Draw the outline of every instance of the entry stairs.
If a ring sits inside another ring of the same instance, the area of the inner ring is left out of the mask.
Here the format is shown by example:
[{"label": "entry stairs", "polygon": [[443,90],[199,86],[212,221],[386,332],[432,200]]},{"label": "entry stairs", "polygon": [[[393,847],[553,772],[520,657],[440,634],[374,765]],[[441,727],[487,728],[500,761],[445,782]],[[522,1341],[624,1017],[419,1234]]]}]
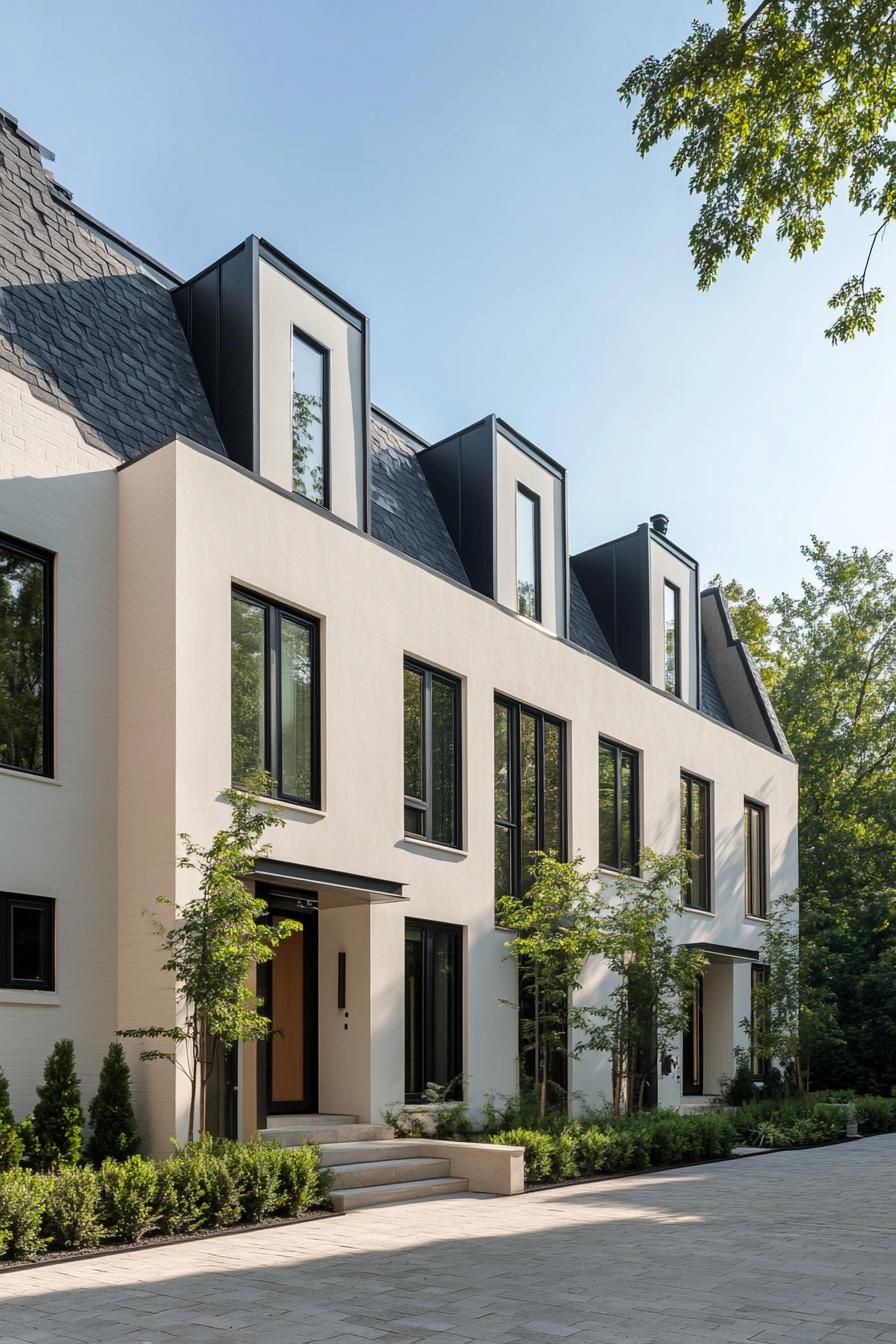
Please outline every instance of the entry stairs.
[{"label": "entry stairs", "polygon": [[268,1128],[261,1131],[261,1138],[277,1140],[286,1148],[312,1142],[320,1145],[322,1166],[334,1170],[334,1182],[330,1197],[334,1210],[341,1212],[371,1206],[466,1193],[470,1185],[466,1178],[452,1177],[450,1159],[427,1155],[428,1142],[396,1138],[390,1126],[360,1123],[355,1115],[283,1115],[268,1117]]}]

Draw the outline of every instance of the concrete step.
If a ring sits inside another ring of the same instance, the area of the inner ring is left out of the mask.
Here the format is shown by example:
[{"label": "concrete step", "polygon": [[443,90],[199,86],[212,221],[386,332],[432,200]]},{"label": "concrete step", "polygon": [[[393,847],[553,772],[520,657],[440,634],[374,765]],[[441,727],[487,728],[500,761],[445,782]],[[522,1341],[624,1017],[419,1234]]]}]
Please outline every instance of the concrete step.
[{"label": "concrete step", "polygon": [[409,1183],[451,1177],[451,1165],[449,1160],[441,1158],[412,1158],[371,1161],[339,1164],[331,1168],[335,1174],[333,1190],[349,1190],[357,1188]]},{"label": "concrete step", "polygon": [[290,1128],[308,1126],[331,1126],[353,1124],[358,1123],[358,1115],[351,1115],[310,1113],[293,1113],[289,1114],[268,1115],[267,1120],[267,1129]]},{"label": "concrete step", "polygon": [[468,1180],[461,1178],[442,1177],[440,1178],[334,1190],[330,1198],[336,1212],[343,1212],[364,1207],[466,1193],[468,1189]]},{"label": "concrete step", "polygon": [[419,1157],[429,1157],[431,1153],[424,1141],[393,1139],[390,1134],[388,1138],[371,1141],[339,1141],[323,1144],[321,1148],[321,1166],[334,1167],[346,1164],[362,1164],[393,1161]]},{"label": "concrete step", "polygon": [[303,1123],[286,1126],[270,1127],[259,1132],[262,1138],[275,1140],[285,1147],[294,1147],[305,1143],[334,1144],[362,1141],[388,1140],[393,1137],[393,1130],[387,1126],[371,1124],[308,1124]]}]

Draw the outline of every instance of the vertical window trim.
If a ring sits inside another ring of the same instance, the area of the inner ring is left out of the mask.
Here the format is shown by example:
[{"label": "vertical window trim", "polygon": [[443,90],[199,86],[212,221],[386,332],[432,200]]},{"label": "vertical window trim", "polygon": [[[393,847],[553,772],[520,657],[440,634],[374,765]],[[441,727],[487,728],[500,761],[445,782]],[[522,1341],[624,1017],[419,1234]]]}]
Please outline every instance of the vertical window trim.
[{"label": "vertical window trim", "polygon": [[[422,934],[423,967],[421,993],[423,1022],[422,1027],[424,1089],[432,1080],[425,1077],[434,1055],[434,1036],[432,1014],[426,1012],[426,1000],[433,987],[433,935],[435,931],[450,934],[454,946],[456,982],[456,991],[454,1009],[454,1029],[457,1046],[457,1058],[454,1062],[457,1066],[449,1082],[463,1075],[465,1056],[463,1030],[464,1008],[464,961],[463,928],[446,922],[405,918],[405,937],[409,928],[418,929]],[[405,1104],[418,1104],[426,1098],[424,1093],[412,1094],[407,1091],[407,1077],[405,1077]],[[404,1029],[406,1034],[408,1024],[405,1020]]]},{"label": "vertical window trim", "polygon": [[56,554],[42,547],[25,542],[0,531],[0,546],[28,559],[41,563],[43,570],[43,586],[44,620],[42,710],[43,722],[43,768],[36,770],[0,761],[0,769],[26,775],[48,778],[55,777],[55,697],[54,693],[55,643],[55,580]]},{"label": "vertical window trim", "polygon": [[[409,832],[404,828],[404,838],[422,840],[449,849],[461,849],[463,842],[463,815],[461,791],[462,781],[462,709],[460,679],[453,675],[406,656],[403,661],[403,670],[410,670],[423,677],[423,707],[422,711],[424,798],[417,800],[404,792],[404,807],[410,806],[424,815],[424,833]],[[455,731],[454,748],[454,837],[451,843],[433,839],[433,768],[432,745],[432,689],[433,679],[449,686],[453,694]]]},{"label": "vertical window trim", "polygon": [[[3,892],[0,896],[0,989],[7,989],[40,992],[54,992],[56,980],[56,901],[52,898],[27,895],[19,893]],[[13,911],[17,906],[40,910],[42,918],[42,931],[40,952],[42,973],[39,981],[13,978],[13,960],[12,931]]]},{"label": "vertical window trim", "polygon": [[534,717],[536,730],[536,851],[544,848],[544,722],[550,722],[559,728],[561,795],[560,804],[561,850],[559,858],[565,860],[568,850],[567,725],[562,719],[497,693],[493,700],[508,710],[510,789],[511,818],[504,819],[494,816],[495,826],[503,825],[510,832],[510,847],[511,895],[519,896],[522,888],[521,753],[521,718],[524,713]]},{"label": "vertical window trim", "polygon": [[[274,797],[299,806],[319,809],[321,804],[321,698],[320,675],[320,623],[317,618],[233,584],[231,588],[231,601],[236,598],[263,610],[265,644],[264,769],[274,780]],[[280,637],[281,615],[309,629],[311,641],[312,708],[311,723],[311,794],[307,799],[283,792],[282,745],[280,703],[281,641]],[[232,779],[233,787],[240,788],[240,784]]]},{"label": "vertical window trim", "polygon": [[[663,603],[663,636],[664,690],[681,700],[681,591],[679,587],[668,580],[664,578]],[[667,684],[667,645],[666,598],[667,591],[673,595],[674,611],[675,653],[674,690],[670,690]]]},{"label": "vertical window trim", "polygon": [[533,539],[534,579],[535,590],[534,597],[535,616],[526,618],[542,624],[542,577],[541,554],[541,497],[521,483],[517,481],[515,524],[516,551],[515,556],[516,592],[516,606],[517,614],[524,615],[520,610],[519,591],[519,498],[520,494],[533,503]]},{"label": "vertical window trim", "polygon": [[710,857],[713,847],[713,829],[712,790],[710,782],[683,770],[680,775],[680,780],[688,785],[687,830],[687,839],[686,848],[691,849],[690,839],[693,831],[693,786],[697,786],[705,790],[705,853],[697,860],[703,866],[704,886],[706,894],[706,904],[702,906],[694,905],[686,899],[694,887],[689,864],[689,878],[687,888],[682,893],[682,906],[689,910],[710,914],[714,914],[714,897]]},{"label": "vertical window trim", "polygon": [[[322,406],[321,410],[323,466],[323,500],[318,506],[331,510],[330,471],[330,437],[331,379],[331,351],[293,323],[290,350],[290,442],[292,438],[292,399],[295,394],[295,351],[294,342],[298,340],[322,357]],[[294,483],[291,476],[291,493],[315,505],[319,502],[292,488]]]},{"label": "vertical window trim", "polygon": [[[598,850],[599,866],[613,872],[623,872],[627,867],[633,876],[640,876],[639,862],[641,829],[640,806],[640,752],[608,738],[598,737],[598,750],[608,750],[614,752],[615,766],[614,780],[615,794],[616,845],[618,856],[622,859],[622,758],[624,754],[631,758],[633,787],[632,794],[632,852],[630,865],[622,863],[617,867],[605,861],[600,854],[599,838],[600,832],[600,818],[598,813]],[[598,795],[598,810],[600,807],[600,799]]]},{"label": "vertical window trim", "polygon": [[767,850],[767,807],[747,797],[744,800],[744,821],[752,814],[758,815],[759,877],[758,910],[752,909],[751,872],[752,851],[748,844],[747,837],[750,833],[749,827],[745,826],[744,866],[745,886],[745,914],[750,918],[768,920],[768,873]]}]

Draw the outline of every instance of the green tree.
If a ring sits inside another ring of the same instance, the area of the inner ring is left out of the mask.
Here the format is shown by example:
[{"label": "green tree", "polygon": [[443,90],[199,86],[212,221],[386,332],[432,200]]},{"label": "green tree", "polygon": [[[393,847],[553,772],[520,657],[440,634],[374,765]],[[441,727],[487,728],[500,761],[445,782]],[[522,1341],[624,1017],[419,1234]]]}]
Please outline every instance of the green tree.
[{"label": "green tree", "polygon": [[68,1038],[57,1041],[46,1061],[43,1084],[37,1088],[37,1101],[33,1114],[33,1139],[36,1161],[45,1170],[64,1164],[77,1162],[81,1151],[83,1116],[81,1105],[80,1082],[75,1070],[74,1042]]},{"label": "green tree", "polygon": [[603,908],[598,923],[597,942],[615,983],[607,1004],[593,1011],[587,1048],[609,1052],[612,1062],[614,1111],[625,1114],[640,1109],[646,1099],[646,1088],[659,1056],[669,1053],[687,1022],[697,983],[706,963],[703,953],[675,945],[669,928],[688,878],[689,852],[682,850],[672,855],[659,855],[646,848],[641,851],[640,878],[624,873],[614,881],[614,899]]},{"label": "green tree", "polygon": [[[268,906],[245,883],[257,860],[269,853],[270,845],[260,843],[267,828],[284,824],[276,809],[259,807],[259,792],[269,793],[272,781],[259,775],[249,781],[246,791],[228,790],[223,794],[232,811],[229,826],[217,832],[208,848],[196,844],[187,833],[180,836],[185,851],[177,864],[198,874],[198,895],[183,906],[172,926],[156,925],[166,958],[161,970],[174,974],[179,1021],[176,1026],[132,1028],[118,1033],[123,1037],[169,1041],[169,1048],[143,1050],[141,1059],[169,1061],[187,1077],[190,1090],[188,1138],[193,1141],[198,1111],[199,1130],[204,1132],[207,1084],[218,1050],[230,1048],[240,1041],[263,1041],[269,1036],[271,1021],[260,1012],[262,1001],[250,990],[249,975],[253,967],[270,961],[279,943],[302,927],[295,921],[282,919],[275,925],[266,922]],[[172,904],[168,897],[161,897],[161,904]]]},{"label": "green tree", "polygon": [[23,1155],[24,1145],[15,1121],[10,1102],[8,1079],[0,1067],[0,1173],[19,1165]]},{"label": "green tree", "polygon": [[869,282],[869,267],[875,247],[896,212],[896,144],[889,131],[896,111],[896,13],[888,0],[762,0],[749,6],[742,0],[725,0],[726,21],[720,26],[694,20],[686,40],[663,57],[649,56],[626,77],[618,91],[626,105],[638,104],[633,129],[638,151],[642,156],[662,141],[677,141],[671,164],[674,173],[688,172],[690,190],[703,198],[689,241],[701,290],[715,282],[721,262],[732,255],[749,260],[767,226],[774,220],[777,236],[795,260],[823,244],[826,212],[845,183],[849,203],[874,226],[861,263],[828,301],[837,315],[825,334],[835,344],[872,331],[884,292]]},{"label": "green tree", "polygon": [[140,1138],[132,1101],[130,1071],[121,1042],[111,1042],[102,1065],[97,1091],[89,1107],[89,1121],[92,1133],[87,1146],[87,1157],[98,1167],[108,1156],[121,1160],[140,1151]]},{"label": "green tree", "polygon": [[571,1033],[589,1029],[593,1010],[572,1004],[572,996],[581,988],[579,979],[586,960],[599,950],[600,913],[603,901],[599,891],[591,890],[598,874],[584,871],[582,855],[563,863],[547,853],[536,852],[531,856],[530,883],[524,897],[504,896],[497,900],[498,923],[516,936],[506,945],[518,968],[522,1044],[533,1056],[539,1113],[543,1118],[547,1109],[552,1062],[557,1057],[576,1057],[585,1047],[584,1039],[574,1048],[570,1043]]},{"label": "green tree", "polygon": [[39,561],[19,554],[0,545],[0,763],[40,771],[44,764],[44,632],[45,628],[44,567]]}]

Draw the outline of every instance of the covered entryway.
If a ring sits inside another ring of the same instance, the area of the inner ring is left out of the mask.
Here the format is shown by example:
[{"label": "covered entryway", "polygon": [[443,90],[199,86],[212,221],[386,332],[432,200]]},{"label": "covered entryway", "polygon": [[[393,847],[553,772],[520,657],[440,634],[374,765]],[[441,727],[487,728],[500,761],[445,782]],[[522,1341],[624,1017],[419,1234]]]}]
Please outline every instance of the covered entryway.
[{"label": "covered entryway", "polygon": [[741,1022],[749,1011],[749,987],[750,967],[756,962],[758,954],[750,950],[705,943],[688,945],[693,949],[703,951],[708,959],[690,1010],[689,1019],[682,1038],[681,1085],[683,1097],[701,1097],[709,1099],[720,1096],[722,1079],[734,1073],[734,1049],[745,1040]]}]

